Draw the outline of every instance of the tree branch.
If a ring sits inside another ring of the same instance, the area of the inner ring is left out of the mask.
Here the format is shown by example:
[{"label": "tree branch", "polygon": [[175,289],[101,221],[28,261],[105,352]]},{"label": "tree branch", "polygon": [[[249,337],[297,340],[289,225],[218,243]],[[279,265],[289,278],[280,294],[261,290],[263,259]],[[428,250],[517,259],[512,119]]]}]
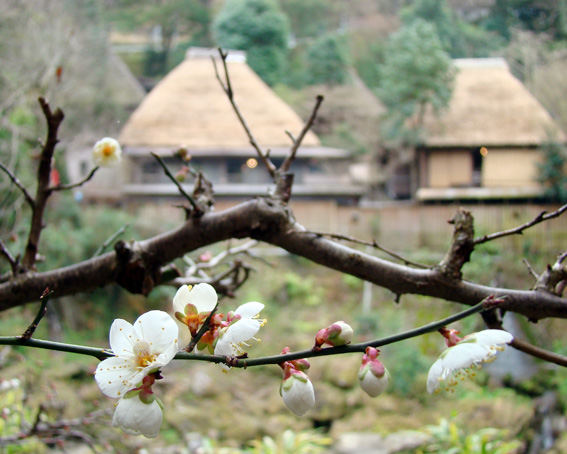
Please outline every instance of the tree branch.
[{"label": "tree branch", "polygon": [[317,95],[315,104],[313,108],[310,116],[306,122],[302,130],[297,138],[293,138],[291,134],[288,135],[293,139],[293,144],[289,154],[283,162],[278,170],[278,171],[283,172],[287,172],[290,168],[292,163],[295,158],[296,153],[306,134],[310,130],[317,115],[317,113],[324,99],[322,95]]},{"label": "tree branch", "polygon": [[233,109],[245,131],[250,143],[255,150],[268,171],[271,177],[275,179],[277,170],[275,166],[268,157],[269,152],[264,152],[256,140],[244,117],[235,101],[227,65],[226,61],[228,54],[219,48],[219,52],[223,65],[226,82],[226,85],[223,81],[218,71],[215,58],[212,59],[216,77],[229,100]]},{"label": "tree branch", "polygon": [[548,220],[558,217],[566,211],[567,211],[567,203],[560,208],[552,213],[548,213],[545,211],[543,211],[537,215],[534,219],[526,223],[514,228],[507,230],[480,237],[474,239],[474,244],[475,246],[495,239],[511,235],[522,234],[524,230],[525,230],[533,226]]},{"label": "tree branch", "polygon": [[29,193],[25,187],[17,177],[13,174],[9,168],[5,166],[1,161],[0,164],[0,169],[6,173],[10,179],[22,193],[29,206],[33,209],[35,205],[35,202],[33,198]]},{"label": "tree branch", "polygon": [[[239,367],[243,368],[262,365],[276,364],[297,359],[351,353],[363,353],[368,346],[379,347],[402,341],[428,333],[436,331],[440,328],[480,312],[487,309],[487,305],[492,308],[495,301],[491,296],[470,308],[448,317],[408,331],[363,343],[328,348],[304,350],[283,355],[277,355],[253,359],[241,359],[222,356],[192,354],[185,351],[178,352],[173,359],[180,360],[193,360],[217,363],[224,363],[234,367]],[[24,339],[20,337],[12,337],[0,336],[0,345],[19,345],[28,347],[60,351],[96,357],[100,360],[114,356],[111,350],[33,339]],[[202,327],[196,337],[197,340],[207,331]],[[218,307],[218,303],[207,320],[208,322]],[[191,342],[189,347],[194,348],[197,342]]]},{"label": "tree branch", "polygon": [[[567,318],[567,300],[545,291],[505,289],[450,279],[437,269],[419,270],[377,258],[314,234],[302,233],[306,229],[291,219],[287,207],[271,199],[258,198],[220,212],[210,212],[197,219],[189,219],[185,224],[174,230],[140,242],[134,243],[132,247],[140,252],[137,259],[146,261],[147,269],[156,269],[187,253],[205,246],[233,238],[251,238],[281,247],[287,251],[329,268],[366,280],[400,295],[413,294],[429,296],[467,305],[473,305],[490,295],[508,297],[502,308],[525,316],[534,321],[548,317]],[[58,296],[70,295],[92,290],[115,282],[119,264],[116,252],[109,253],[63,268],[42,273],[26,273],[0,285],[0,311],[33,301],[48,287],[57,292]]]},{"label": "tree branch", "polygon": [[49,105],[45,99],[40,97],[39,102],[47,123],[47,137],[40,156],[40,161],[37,173],[37,189],[34,206],[32,208],[32,218],[30,224],[30,229],[27,243],[22,261],[22,265],[24,269],[31,270],[34,268],[38,251],[40,236],[44,226],[43,221],[44,213],[48,199],[51,194],[51,190],[49,186],[53,155],[58,142],[57,135],[58,129],[64,119],[64,115],[61,109],[52,112]]},{"label": "tree branch", "polygon": [[78,182],[70,184],[64,185],[61,184],[50,188],[50,191],[56,191],[67,190],[82,186],[83,185],[92,179],[92,178],[98,170],[100,168],[97,166],[95,166],[84,179]]}]

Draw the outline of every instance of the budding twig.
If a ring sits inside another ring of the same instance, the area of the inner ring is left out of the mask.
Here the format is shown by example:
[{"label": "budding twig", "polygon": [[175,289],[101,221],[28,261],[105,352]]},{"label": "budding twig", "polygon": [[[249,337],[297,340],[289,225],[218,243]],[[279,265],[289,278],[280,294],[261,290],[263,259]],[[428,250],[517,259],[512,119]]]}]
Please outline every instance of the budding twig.
[{"label": "budding twig", "polygon": [[370,242],[362,240],[356,238],[341,234],[329,233],[310,230],[293,230],[288,233],[313,234],[322,237],[328,237],[334,239],[347,241],[358,244],[370,246],[381,251],[406,264],[422,269],[429,269],[430,267],[407,259],[396,253],[380,245],[374,240]]},{"label": "budding twig", "polygon": [[130,224],[126,224],[123,226],[115,232],[106,240],[103,243],[95,252],[92,257],[97,257],[101,255],[109,246],[112,243],[120,236],[125,232],[129,225]]},{"label": "budding twig", "polygon": [[39,311],[36,316],[32,322],[26,330],[21,337],[21,339],[26,340],[31,339],[41,320],[45,315],[47,311],[47,306],[51,293],[54,293],[47,287],[40,298],[41,304]]},{"label": "budding twig", "polygon": [[4,171],[15,185],[23,194],[25,199],[32,209],[34,208],[35,202],[33,198],[21,182],[10,169],[0,162],[0,169]]},{"label": "budding twig", "polygon": [[67,190],[82,186],[83,185],[92,179],[92,178],[99,168],[100,167],[96,166],[90,172],[84,179],[78,182],[70,184],[64,185],[61,184],[50,188],[51,191],[56,191]]},{"label": "budding twig", "polygon": [[152,151],[151,154],[158,162],[161,166],[165,173],[170,179],[177,187],[179,191],[189,202],[194,210],[195,213],[200,213],[202,211],[195,201],[192,196],[187,193],[179,182],[175,177],[170,171],[163,160],[159,155]]},{"label": "budding twig", "polygon": [[233,109],[245,131],[251,145],[257,152],[258,156],[265,166],[272,178],[275,178],[277,169],[268,156],[270,151],[264,152],[255,138],[244,117],[234,99],[234,93],[232,89],[227,63],[227,58],[228,54],[219,48],[219,52],[223,65],[226,83],[222,79],[217,68],[216,62],[214,58],[212,60],[214,67],[216,77],[229,100]]},{"label": "budding twig", "polygon": [[552,213],[548,213],[545,211],[543,211],[537,215],[534,219],[526,223],[521,225],[514,228],[503,231],[494,233],[489,235],[485,235],[474,239],[474,245],[480,244],[499,238],[512,235],[518,234],[522,234],[524,230],[525,230],[535,225],[548,220],[554,218],[558,217],[566,211],[567,211],[567,203],[560,208]]}]

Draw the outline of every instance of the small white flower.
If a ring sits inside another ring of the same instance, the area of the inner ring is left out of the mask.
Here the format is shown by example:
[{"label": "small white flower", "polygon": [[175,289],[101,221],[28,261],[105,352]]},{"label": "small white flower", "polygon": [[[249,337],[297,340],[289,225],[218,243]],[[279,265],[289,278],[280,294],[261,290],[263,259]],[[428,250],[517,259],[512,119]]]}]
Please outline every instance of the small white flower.
[{"label": "small white flower", "polygon": [[118,427],[127,433],[133,435],[142,435],[148,438],[155,438],[158,434],[162,423],[163,417],[161,402],[156,398],[151,398],[149,404],[141,400],[139,391],[134,391],[127,394],[117,402],[115,412],[113,418],[113,426]]},{"label": "small white flower", "polygon": [[263,303],[255,302],[250,302],[240,306],[233,314],[229,314],[229,319],[231,323],[228,327],[220,329],[219,337],[216,344],[214,352],[215,355],[230,356],[236,356],[245,353],[244,347],[248,347],[247,342],[253,339],[259,330],[265,323],[265,319],[259,319],[259,313],[264,307]]},{"label": "small white flower", "polygon": [[117,165],[121,162],[122,152],[119,142],[112,138],[106,137],[96,142],[92,150],[92,157],[95,165],[103,167],[112,167]]},{"label": "small white flower", "polygon": [[465,375],[474,375],[473,368],[483,362],[489,363],[493,361],[496,357],[497,352],[504,350],[503,345],[509,343],[513,340],[513,336],[506,331],[490,329],[471,334],[466,336],[455,345],[446,349],[432,366],[429,372],[427,382],[427,389],[429,393],[437,391],[441,381],[447,380],[448,388],[455,386],[458,382],[453,375],[464,380]]},{"label": "small white flower", "polygon": [[173,308],[175,316],[180,322],[188,326],[193,337],[196,334],[199,328],[217,304],[218,298],[216,291],[210,284],[202,283],[192,287],[184,285],[179,288],[173,299]]},{"label": "small white flower", "polygon": [[280,389],[280,393],[286,406],[296,415],[301,416],[311,409],[315,404],[315,400],[314,389],[312,384],[308,377],[304,372],[293,370],[289,376],[283,380]]},{"label": "small white flower", "polygon": [[101,390],[107,396],[117,398],[121,397],[128,391],[136,388],[149,373],[155,371],[169,363],[178,351],[178,328],[176,323],[166,312],[154,310],[146,313],[139,317],[133,325],[121,319],[116,319],[111,326],[109,339],[111,348],[115,356],[106,359],[99,364],[95,372],[95,379]]}]

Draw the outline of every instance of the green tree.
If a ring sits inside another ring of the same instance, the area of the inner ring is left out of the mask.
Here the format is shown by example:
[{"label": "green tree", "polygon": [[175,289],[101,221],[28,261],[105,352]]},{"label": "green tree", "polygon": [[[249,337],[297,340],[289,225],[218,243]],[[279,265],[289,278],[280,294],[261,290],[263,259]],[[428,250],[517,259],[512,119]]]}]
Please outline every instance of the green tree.
[{"label": "green tree", "polygon": [[349,65],[347,53],[344,45],[340,38],[336,35],[324,35],[314,41],[307,51],[307,79],[310,84],[343,84],[348,78],[348,73]]},{"label": "green tree", "polygon": [[401,17],[404,24],[408,25],[417,20],[423,20],[433,25],[445,50],[453,57],[457,58],[468,57],[487,57],[495,50],[501,47],[503,41],[497,34],[461,20],[448,5],[447,0],[418,0],[413,5],[402,10]]},{"label": "green tree", "polygon": [[215,19],[213,25],[214,34],[217,44],[226,49],[246,50],[248,64],[270,85],[274,84],[281,78],[284,67],[288,41],[289,27],[287,18],[279,9],[277,3],[273,0],[228,0],[224,7]]},{"label": "green tree", "polygon": [[338,27],[340,22],[340,5],[335,2],[327,0],[280,0],[280,6],[289,19],[291,31],[296,38],[316,37],[327,33]]},{"label": "green tree", "polygon": [[160,45],[158,49],[149,49],[146,55],[146,60],[145,64],[148,75],[165,74],[171,65],[170,59],[171,53],[174,49],[174,38],[179,35],[188,36],[191,44],[202,46],[208,46],[212,44],[210,27],[212,6],[210,0],[116,0],[112,5],[107,14],[116,28],[126,31],[145,29],[148,33],[154,29],[158,30],[160,37]]},{"label": "green tree", "polygon": [[[414,143],[418,141],[426,108],[431,107],[436,113],[449,105],[454,79],[454,70],[450,59],[443,47],[433,26],[422,20],[417,20],[404,27],[390,37],[385,53],[384,63],[380,70],[380,81],[377,94],[388,109],[384,132],[386,139]],[[412,128],[408,127],[408,122],[411,118]]]},{"label": "green tree", "polygon": [[555,202],[564,203],[567,201],[567,148],[554,140],[549,140],[542,144],[542,149],[544,158],[542,163],[538,167],[539,174],[537,179],[545,188],[545,197]]}]

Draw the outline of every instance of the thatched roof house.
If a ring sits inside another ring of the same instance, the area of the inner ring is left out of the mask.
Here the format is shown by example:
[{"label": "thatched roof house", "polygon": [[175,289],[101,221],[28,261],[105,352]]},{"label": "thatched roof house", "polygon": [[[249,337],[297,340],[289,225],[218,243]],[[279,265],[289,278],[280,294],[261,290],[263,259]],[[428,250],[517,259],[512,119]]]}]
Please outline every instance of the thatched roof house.
[{"label": "thatched roof house", "polygon": [[[216,76],[212,58],[216,59],[217,68],[224,80],[224,72],[217,50],[192,48],[188,51],[186,59],[169,73],[147,96],[125,125],[119,139],[131,163],[123,191],[128,196],[176,196],[176,188],[166,179],[150,151],[170,156],[181,147],[188,149],[192,156],[191,165],[202,170],[213,183],[216,196],[243,196],[265,194],[269,182],[266,170],[255,162],[255,153]],[[292,143],[286,131],[298,135],[304,123],[298,115],[269,88],[246,64],[244,52],[230,51],[227,59],[228,69],[236,102],[258,143],[265,149],[270,149],[270,156],[276,163],[285,157]],[[322,147],[316,135],[310,131],[305,137],[292,169],[295,173],[294,195],[358,197],[363,191],[361,187],[351,183],[344,167],[352,155],[348,151]],[[171,158],[168,163],[174,167],[181,164]]]},{"label": "thatched roof house", "polygon": [[504,59],[462,59],[454,61],[457,71],[454,92],[448,109],[440,116],[429,114],[424,121],[425,137],[423,146],[418,148],[419,188],[417,192],[417,199],[524,198],[535,197],[541,194],[541,188],[537,182],[537,165],[541,160],[540,144],[549,138],[549,133],[554,133],[556,140],[565,141],[565,137],[549,114],[521,82],[512,75]]}]

